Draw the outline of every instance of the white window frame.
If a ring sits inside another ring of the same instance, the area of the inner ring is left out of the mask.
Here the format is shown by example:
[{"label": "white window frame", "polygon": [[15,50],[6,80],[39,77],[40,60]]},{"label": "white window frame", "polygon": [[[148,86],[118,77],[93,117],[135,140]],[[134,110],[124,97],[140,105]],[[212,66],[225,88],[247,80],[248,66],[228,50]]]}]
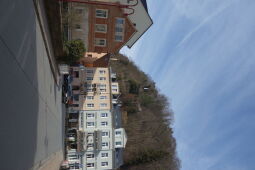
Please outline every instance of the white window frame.
[{"label": "white window frame", "polygon": [[87,168],[91,168],[95,167],[95,164],[93,163],[87,163],[86,166]]},{"label": "white window frame", "polygon": [[89,118],[94,118],[95,116],[95,114],[93,113],[86,113],[86,117]]},{"label": "white window frame", "polygon": [[87,103],[87,107],[90,108],[94,108],[94,103]]},{"label": "white window frame", "polygon": [[101,126],[108,126],[108,122],[107,121],[103,121],[102,123],[101,121]]},{"label": "white window frame", "polygon": [[93,74],[95,72],[93,70],[89,69],[85,71],[87,72],[85,73],[89,74]]},{"label": "white window frame", "polygon": [[[103,33],[107,33],[107,24],[95,24],[95,32]],[[96,29],[99,27],[104,27],[104,31]]]},{"label": "white window frame", "polygon": [[102,142],[101,146],[102,144],[102,147],[108,147],[109,146],[108,142]]},{"label": "white window frame", "polygon": [[100,89],[100,92],[106,92],[106,89]]},{"label": "white window frame", "polygon": [[[94,96],[86,96],[86,100],[94,100]],[[92,89],[91,88],[91,90],[92,90]]]},{"label": "white window frame", "polygon": [[[120,141],[118,141],[114,143],[116,144],[114,145],[118,146],[122,146],[122,142]],[[117,145],[117,143],[118,143],[118,144]],[[119,145],[119,143],[120,143],[120,144]]]},{"label": "white window frame", "polygon": [[90,154],[86,154],[86,158],[94,158],[96,156],[92,153],[93,154],[88,153]]},{"label": "white window frame", "polygon": [[[115,41],[119,42],[123,42],[124,40],[124,36],[123,35],[115,35],[114,38]],[[116,39],[117,36],[120,37],[122,38],[120,39]]]},{"label": "white window frame", "polygon": [[103,167],[107,167],[108,166],[108,162],[101,162],[101,166]]},{"label": "white window frame", "polygon": [[99,77],[99,80],[102,81],[106,81],[106,77]]},{"label": "white window frame", "polygon": [[108,158],[108,153],[101,153],[101,158]]},{"label": "white window frame", "polygon": [[107,98],[107,96],[100,96],[100,100],[106,100]]},{"label": "white window frame", "polygon": [[102,137],[109,137],[109,132],[102,132]]},{"label": "white window frame", "polygon": [[99,73],[102,74],[106,74],[106,71],[104,70],[99,70]]},{"label": "white window frame", "polygon": [[123,133],[120,131],[115,131],[115,135],[121,135]]},{"label": "white window frame", "polygon": [[[125,19],[123,18],[117,18],[119,17],[115,18],[115,31],[114,40],[118,42],[123,42],[124,41],[124,37],[125,33],[124,35],[125,31]],[[116,32],[116,28],[122,28],[122,32]],[[123,21],[123,23],[122,24],[118,24],[117,21],[119,19]],[[120,36],[122,38],[120,39],[116,39],[116,36]]]},{"label": "white window frame", "polygon": [[[100,47],[106,47],[106,42],[107,44],[106,39],[102,38],[95,38],[95,40],[94,45]],[[100,44],[101,40],[105,43],[104,44]]]},{"label": "white window frame", "polygon": [[112,89],[113,92],[118,92],[118,89]]},{"label": "white window frame", "polygon": [[[115,25],[125,25],[125,18],[116,17],[115,20]],[[117,23],[117,21],[118,19],[123,21],[123,23],[121,24]]]},{"label": "white window frame", "polygon": [[[86,122],[86,127],[95,127],[95,122]],[[92,123],[91,124],[91,125],[88,124]]]},{"label": "white window frame", "polygon": [[100,103],[100,108],[103,108],[107,107],[107,103]]},{"label": "white window frame", "polygon": [[92,81],[93,79],[93,77],[86,77],[87,82],[88,81]]},{"label": "white window frame", "polygon": [[102,118],[108,118],[108,113],[101,113],[100,116]]},{"label": "white window frame", "polygon": [[[97,9],[96,8],[95,13],[96,18],[108,18],[108,10],[106,9]],[[106,15],[104,16],[97,15],[99,14],[96,12],[101,11],[105,12]]]}]

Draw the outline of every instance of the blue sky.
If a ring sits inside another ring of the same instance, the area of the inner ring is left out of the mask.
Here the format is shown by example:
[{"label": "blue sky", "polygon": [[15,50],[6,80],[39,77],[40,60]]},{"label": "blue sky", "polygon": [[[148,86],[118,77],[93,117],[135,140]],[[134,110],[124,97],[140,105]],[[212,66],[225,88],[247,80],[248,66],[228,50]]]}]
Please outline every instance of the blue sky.
[{"label": "blue sky", "polygon": [[177,151],[182,163],[182,170],[255,170],[255,135],[255,0],[249,0],[147,0],[150,13],[154,21],[154,25],[150,29],[135,45],[131,50],[125,48],[120,51],[128,56],[144,71],[149,74],[156,83],[161,92],[167,96],[171,101],[171,105],[175,113],[174,134],[177,140]]}]

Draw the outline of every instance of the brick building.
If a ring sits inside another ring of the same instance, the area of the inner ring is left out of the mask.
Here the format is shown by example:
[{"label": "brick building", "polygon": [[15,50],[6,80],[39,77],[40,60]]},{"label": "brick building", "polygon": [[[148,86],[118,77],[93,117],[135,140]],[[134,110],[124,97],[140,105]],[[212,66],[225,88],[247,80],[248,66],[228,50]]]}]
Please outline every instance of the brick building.
[{"label": "brick building", "polygon": [[124,13],[124,10],[116,6],[96,5],[85,4],[77,3],[71,3],[71,11],[73,16],[77,16],[72,21],[69,34],[69,39],[81,39],[85,44],[87,51],[91,52],[106,53],[114,53],[118,52],[135,33],[136,29],[134,25]]}]

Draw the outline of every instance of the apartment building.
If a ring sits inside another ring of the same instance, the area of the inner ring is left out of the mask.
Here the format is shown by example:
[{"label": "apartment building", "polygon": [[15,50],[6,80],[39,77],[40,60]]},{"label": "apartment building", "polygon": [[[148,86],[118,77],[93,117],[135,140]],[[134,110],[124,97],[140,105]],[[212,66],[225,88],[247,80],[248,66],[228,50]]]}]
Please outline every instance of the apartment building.
[{"label": "apartment building", "polygon": [[147,4],[147,0],[93,0],[96,1],[114,3],[119,3],[124,6],[127,5],[131,5],[131,6],[127,8],[123,8],[125,14],[129,14],[127,16],[134,26],[136,30],[136,31],[132,37],[127,41],[125,45],[130,48],[132,47],[153,24],[153,22],[149,14],[148,6]]},{"label": "apartment building", "polygon": [[79,4],[77,1],[69,3],[69,11],[73,17],[70,21],[69,26],[69,30],[68,37],[73,40],[78,39],[82,40],[85,44],[87,51],[91,52],[104,53],[115,53],[119,51],[125,45],[131,48],[136,41],[147,31],[152,24],[152,21],[149,15],[146,0],[93,0],[89,1],[77,0],[81,2]]},{"label": "apartment building", "polygon": [[[112,75],[117,75],[111,73],[111,69],[108,67],[86,67],[83,65],[78,65],[80,66],[71,67],[73,95],[73,101],[68,112],[77,114],[79,118],[77,130],[77,148],[68,152],[67,157],[71,167],[74,169],[79,169],[84,170],[88,169],[92,170],[95,169],[99,170],[108,169],[116,169],[123,163],[122,158],[122,148],[124,148],[127,140],[126,134],[124,129],[116,125],[120,119],[115,118],[119,115],[115,115],[115,104],[113,101],[114,96],[119,94],[119,87]],[[104,55],[97,57],[97,60],[103,58]]]},{"label": "apartment building", "polygon": [[70,103],[70,110],[76,110],[74,111],[85,110],[109,110],[111,102],[110,103],[111,98],[110,93],[111,88],[110,85],[109,68],[99,67],[88,67],[80,66],[78,67],[72,67],[71,69],[72,81],[73,101],[71,105]]},{"label": "apartment building", "polygon": [[72,13],[74,13],[75,18],[70,25],[69,38],[72,39],[81,39],[85,44],[87,51],[91,52],[106,53],[115,53],[119,51],[129,39],[133,36],[136,31],[135,27],[125,14],[123,9],[122,9],[117,6],[90,4],[75,3],[71,3],[70,8]]}]

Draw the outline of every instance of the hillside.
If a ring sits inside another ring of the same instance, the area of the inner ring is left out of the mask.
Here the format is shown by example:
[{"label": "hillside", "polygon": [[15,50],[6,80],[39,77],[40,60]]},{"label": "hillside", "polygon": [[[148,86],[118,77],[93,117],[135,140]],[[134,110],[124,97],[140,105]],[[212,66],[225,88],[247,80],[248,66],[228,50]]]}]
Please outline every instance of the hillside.
[{"label": "hillside", "polygon": [[124,154],[124,165],[119,169],[124,170],[179,170],[179,160],[176,155],[176,143],[172,134],[173,132],[171,126],[173,119],[173,113],[165,96],[159,93],[155,86],[155,83],[143,72],[136,67],[133,62],[129,61],[127,57],[120,54],[114,57],[118,60],[112,60],[110,65],[115,73],[116,71],[118,81],[120,86],[121,94],[123,117],[123,125],[126,130],[128,136],[128,140]]}]

